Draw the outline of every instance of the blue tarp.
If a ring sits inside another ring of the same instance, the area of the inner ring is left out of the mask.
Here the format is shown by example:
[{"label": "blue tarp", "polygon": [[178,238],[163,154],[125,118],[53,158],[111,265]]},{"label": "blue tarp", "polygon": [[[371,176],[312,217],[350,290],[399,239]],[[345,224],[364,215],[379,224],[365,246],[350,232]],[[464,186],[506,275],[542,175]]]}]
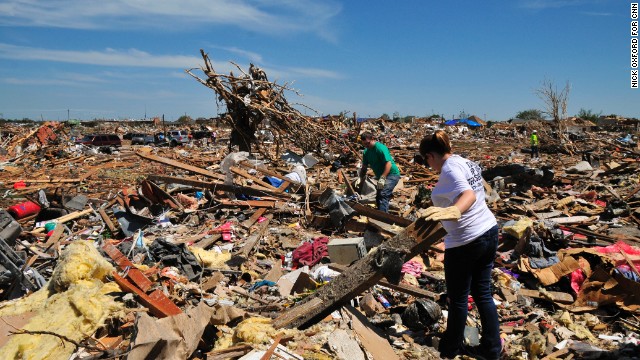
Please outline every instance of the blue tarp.
[{"label": "blue tarp", "polygon": [[470,127],[481,127],[482,125],[475,121],[467,118],[463,119],[457,119],[447,120],[444,125],[448,125],[450,126],[452,125],[465,124]]}]

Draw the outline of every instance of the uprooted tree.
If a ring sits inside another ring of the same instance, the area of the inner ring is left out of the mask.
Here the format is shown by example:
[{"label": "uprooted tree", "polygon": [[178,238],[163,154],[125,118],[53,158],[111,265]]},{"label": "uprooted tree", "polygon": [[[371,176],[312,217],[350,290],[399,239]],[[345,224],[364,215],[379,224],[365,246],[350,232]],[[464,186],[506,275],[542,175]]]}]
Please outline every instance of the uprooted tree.
[{"label": "uprooted tree", "polygon": [[269,129],[274,136],[277,156],[286,142],[294,145],[306,152],[314,151],[319,153],[324,140],[329,139],[332,150],[336,150],[340,147],[350,145],[340,137],[341,121],[344,125],[344,119],[328,118],[320,121],[302,114],[289,103],[284,95],[285,91],[298,92],[291,88],[287,84],[281,85],[269,81],[266,72],[251,63],[247,73],[234,62],[231,63],[242,73],[237,77],[231,71],[229,75],[216,73],[208,56],[201,48],[204,65],[200,70],[207,76],[203,79],[194,74],[192,68],[185,71],[202,84],[216,92],[218,101],[222,101],[226,107],[226,114],[221,120],[232,128],[230,146],[238,145],[240,151],[251,151],[252,144],[259,144],[256,134],[260,128],[268,123]]}]

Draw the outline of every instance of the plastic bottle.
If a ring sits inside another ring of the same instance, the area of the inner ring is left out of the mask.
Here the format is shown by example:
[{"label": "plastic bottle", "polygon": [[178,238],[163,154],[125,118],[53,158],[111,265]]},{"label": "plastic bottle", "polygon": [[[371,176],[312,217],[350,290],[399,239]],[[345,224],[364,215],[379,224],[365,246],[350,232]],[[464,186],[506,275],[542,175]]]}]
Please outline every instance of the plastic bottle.
[{"label": "plastic bottle", "polygon": [[390,308],[391,306],[390,302],[381,294],[376,294],[376,297],[381,304],[382,304],[385,309]]}]

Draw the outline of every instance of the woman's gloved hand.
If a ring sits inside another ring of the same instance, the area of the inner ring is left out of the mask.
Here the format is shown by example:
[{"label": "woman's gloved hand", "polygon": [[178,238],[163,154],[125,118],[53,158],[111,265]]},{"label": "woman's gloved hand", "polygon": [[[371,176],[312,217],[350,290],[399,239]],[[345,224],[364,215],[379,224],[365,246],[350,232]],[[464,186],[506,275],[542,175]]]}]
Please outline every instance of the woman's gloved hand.
[{"label": "woman's gloved hand", "polygon": [[380,177],[377,181],[377,188],[378,190],[382,190],[384,187],[386,183],[386,177]]},{"label": "woman's gloved hand", "polygon": [[460,210],[455,206],[451,206],[446,208],[438,207],[430,207],[426,209],[420,211],[420,216],[426,220],[437,221],[446,220],[444,221],[449,221],[460,220],[461,216]]}]

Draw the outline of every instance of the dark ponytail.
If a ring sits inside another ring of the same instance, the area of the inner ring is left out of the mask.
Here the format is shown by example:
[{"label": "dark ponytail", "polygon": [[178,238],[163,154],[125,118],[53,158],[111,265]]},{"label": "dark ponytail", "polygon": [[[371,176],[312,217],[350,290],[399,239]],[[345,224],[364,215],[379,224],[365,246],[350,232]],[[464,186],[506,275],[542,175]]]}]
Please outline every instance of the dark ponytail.
[{"label": "dark ponytail", "polygon": [[442,155],[449,153],[451,153],[451,146],[449,138],[447,134],[442,130],[436,130],[433,134],[425,136],[421,141],[419,149],[420,153],[423,157],[427,154],[433,152]]}]

